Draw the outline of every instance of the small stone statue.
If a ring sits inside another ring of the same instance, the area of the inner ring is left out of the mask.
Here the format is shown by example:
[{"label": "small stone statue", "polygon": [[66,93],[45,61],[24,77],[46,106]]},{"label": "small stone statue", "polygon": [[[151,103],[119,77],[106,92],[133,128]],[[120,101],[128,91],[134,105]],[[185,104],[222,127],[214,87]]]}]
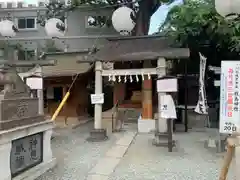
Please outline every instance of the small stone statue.
[{"label": "small stone statue", "polygon": [[29,97],[31,96],[31,92],[30,89],[23,81],[16,71],[17,70],[11,69],[13,68],[8,68],[0,71],[0,82],[3,82],[0,84],[4,84],[4,88],[3,93],[4,91],[4,97],[7,98],[27,97]]}]

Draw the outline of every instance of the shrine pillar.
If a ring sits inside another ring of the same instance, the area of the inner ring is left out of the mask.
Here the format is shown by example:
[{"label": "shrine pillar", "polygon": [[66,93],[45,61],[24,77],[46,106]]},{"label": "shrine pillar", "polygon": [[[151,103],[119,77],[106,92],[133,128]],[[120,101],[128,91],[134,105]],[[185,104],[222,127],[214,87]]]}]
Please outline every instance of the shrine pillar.
[{"label": "shrine pillar", "polygon": [[[167,119],[161,118],[160,113],[161,115],[161,110],[162,109],[158,108],[158,120],[156,121],[157,123],[155,124],[157,133],[166,133],[167,131]],[[158,75],[158,79],[159,78],[165,75],[166,75],[166,62],[165,58],[159,58],[157,62],[157,65],[160,69],[161,67],[161,75]],[[160,102],[161,96],[165,95],[167,93],[160,93],[159,91],[158,96],[158,107],[161,107],[161,103],[163,102]]]},{"label": "shrine pillar", "polygon": [[145,76],[142,86],[142,119],[147,120],[152,120],[153,116],[152,105],[152,79],[148,79],[148,78],[149,77]]},{"label": "shrine pillar", "polygon": [[[103,141],[107,139],[106,131],[107,130],[102,128],[102,104],[98,103],[93,105],[95,106],[94,113],[94,129],[90,132],[90,136],[86,139],[89,141],[93,141],[95,142],[99,141]],[[95,66],[95,95],[99,95],[103,93],[103,89],[102,72],[103,68],[102,66],[102,62],[100,61],[96,61]],[[104,100],[106,100],[105,98]]]},{"label": "shrine pillar", "polygon": [[[142,112],[141,116],[138,120],[138,131],[141,132],[146,132],[146,133],[150,132],[154,130],[153,109],[152,100],[152,80],[151,78],[149,79],[148,75],[144,75],[144,79],[142,83]],[[145,61],[144,64],[144,68],[151,68],[151,66],[150,61]]]},{"label": "shrine pillar", "polygon": [[[101,94],[102,92],[102,78],[101,74],[102,68],[102,62],[98,61],[97,61],[95,65],[95,94]],[[102,104],[95,104],[95,108],[94,121],[94,128],[97,129],[101,129],[102,127]]]}]

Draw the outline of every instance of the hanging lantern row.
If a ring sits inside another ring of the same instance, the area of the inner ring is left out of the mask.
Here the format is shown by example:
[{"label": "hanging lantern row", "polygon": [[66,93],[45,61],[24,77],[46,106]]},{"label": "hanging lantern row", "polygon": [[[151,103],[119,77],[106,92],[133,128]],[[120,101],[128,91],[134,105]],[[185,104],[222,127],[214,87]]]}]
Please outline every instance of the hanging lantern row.
[{"label": "hanging lantern row", "polygon": [[[124,6],[115,10],[112,15],[112,22],[114,29],[122,35],[130,35],[136,24],[136,15],[134,11],[130,8]],[[66,27],[65,23],[61,20],[57,18],[53,17],[44,21],[45,27],[45,31],[48,37],[60,37],[64,36],[66,31]],[[18,32],[18,29],[14,22],[8,19],[7,19],[0,21],[0,32],[1,36],[8,37],[12,37],[16,36],[16,32]]]},{"label": "hanging lantern row", "polygon": [[[143,82],[145,80],[145,76],[144,74],[138,75],[128,75],[126,74],[125,76],[115,75],[109,75],[108,77],[108,81],[119,82],[124,82],[124,83],[128,82],[128,81],[132,83],[134,81],[139,82],[139,76],[141,76]],[[149,77],[147,77],[149,81],[151,79],[151,75],[149,73],[146,75]]]},{"label": "hanging lantern row", "polygon": [[[47,36],[52,37],[60,37],[65,35],[65,25],[60,19],[54,18],[50,18],[52,19],[47,20],[45,25],[45,29]],[[0,21],[0,32],[1,36],[10,38],[16,36],[17,31],[18,33],[18,29],[17,27],[14,23],[13,21],[7,19],[5,20]]]}]

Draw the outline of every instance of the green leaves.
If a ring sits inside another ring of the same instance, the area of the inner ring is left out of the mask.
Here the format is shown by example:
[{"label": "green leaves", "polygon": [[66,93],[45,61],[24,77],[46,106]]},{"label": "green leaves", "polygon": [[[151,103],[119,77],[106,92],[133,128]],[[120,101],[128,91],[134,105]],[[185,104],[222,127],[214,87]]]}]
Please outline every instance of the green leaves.
[{"label": "green leaves", "polygon": [[[201,44],[207,42],[211,44],[215,44],[217,48],[227,48],[231,51],[240,51],[240,20],[239,16],[234,15],[235,19],[226,19],[218,14],[215,9],[214,5],[213,0],[186,0],[185,4],[172,8],[169,13],[164,24],[160,27],[159,31],[165,33],[170,36],[172,36],[183,45],[190,44],[190,43],[195,46],[201,46]],[[174,31],[172,27],[176,28]]]}]

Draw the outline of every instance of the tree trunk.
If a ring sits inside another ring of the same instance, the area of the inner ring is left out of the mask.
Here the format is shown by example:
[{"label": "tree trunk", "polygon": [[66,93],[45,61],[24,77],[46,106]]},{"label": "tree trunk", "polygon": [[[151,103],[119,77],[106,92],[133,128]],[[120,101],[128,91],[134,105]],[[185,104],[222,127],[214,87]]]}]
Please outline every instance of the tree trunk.
[{"label": "tree trunk", "polygon": [[148,35],[148,34],[150,23],[151,16],[154,14],[160,5],[161,4],[156,1],[152,0],[143,0],[139,2],[139,11],[137,13],[136,21],[136,25],[132,35],[139,36],[144,35]]}]

